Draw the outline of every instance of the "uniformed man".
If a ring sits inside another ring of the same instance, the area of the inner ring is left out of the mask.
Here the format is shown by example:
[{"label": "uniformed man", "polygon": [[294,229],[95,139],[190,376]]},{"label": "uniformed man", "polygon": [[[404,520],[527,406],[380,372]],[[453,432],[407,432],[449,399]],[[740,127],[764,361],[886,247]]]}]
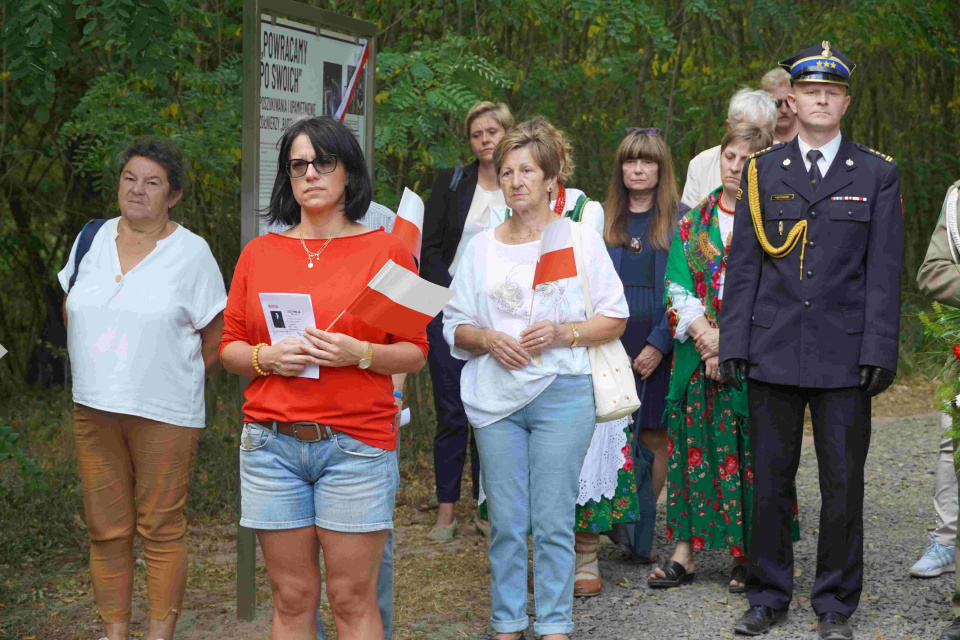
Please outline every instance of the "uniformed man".
[{"label": "uniformed man", "polygon": [[754,155],[744,172],[726,278],[720,337],[721,371],[725,382],[736,388],[749,377],[750,422],[754,456],[754,502],[747,580],[749,610],[736,622],[735,631],[749,636],[764,633],[785,615],[792,597],[793,561],[791,530],[794,479],[799,464],[805,406],[811,410],[822,501],[816,575],[810,604],[818,616],[819,638],[837,640],[854,637],[848,619],[857,608],[862,588],[864,466],[870,439],[871,398],[886,389],[895,378],[899,329],[902,246],[902,207],[897,166],[890,157],[842,137],[839,124],[850,103],[849,80],[855,65],[826,41],[780,63],[791,75],[790,107],[798,116],[798,137]]}]

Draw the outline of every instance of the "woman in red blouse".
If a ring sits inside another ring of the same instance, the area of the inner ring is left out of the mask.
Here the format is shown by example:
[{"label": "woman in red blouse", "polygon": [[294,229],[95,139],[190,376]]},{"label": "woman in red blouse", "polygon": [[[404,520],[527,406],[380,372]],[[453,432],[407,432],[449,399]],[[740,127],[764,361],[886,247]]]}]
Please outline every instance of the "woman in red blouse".
[{"label": "woman in red blouse", "polygon": [[[372,231],[357,223],[371,201],[372,187],[361,149],[349,129],[330,117],[317,117],[294,122],[280,141],[278,171],[266,217],[270,225],[291,227],[286,231],[257,237],[244,248],[235,271],[226,309],[221,359],[227,370],[253,379],[245,389],[244,422],[240,450],[241,490],[241,524],[257,530],[271,583],[274,606],[271,639],[314,640],[321,582],[318,555],[322,546],[327,576],[327,591],[340,640],[383,638],[376,598],[377,570],[392,517],[398,480],[396,453],[397,419],[391,375],[418,371],[425,363],[428,342],[424,331],[413,341],[372,328],[348,313],[336,319],[389,259],[413,271],[414,262],[399,240],[381,230]],[[272,345],[260,300],[260,293],[309,293],[317,327],[326,327],[338,319],[330,332],[308,326],[303,340],[289,337]],[[319,365],[319,378],[298,377],[310,365]]]}]

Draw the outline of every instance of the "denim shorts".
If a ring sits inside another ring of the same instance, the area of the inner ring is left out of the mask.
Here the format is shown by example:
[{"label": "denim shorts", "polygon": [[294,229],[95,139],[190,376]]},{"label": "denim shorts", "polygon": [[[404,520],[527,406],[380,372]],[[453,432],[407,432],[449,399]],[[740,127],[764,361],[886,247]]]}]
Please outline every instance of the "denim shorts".
[{"label": "denim shorts", "polygon": [[341,432],[318,442],[301,442],[294,437],[277,433],[271,426],[249,423],[244,425],[240,443],[241,525],[252,529],[265,530],[293,529],[312,525],[339,532],[367,532],[391,529],[399,475],[396,452],[368,445]]}]

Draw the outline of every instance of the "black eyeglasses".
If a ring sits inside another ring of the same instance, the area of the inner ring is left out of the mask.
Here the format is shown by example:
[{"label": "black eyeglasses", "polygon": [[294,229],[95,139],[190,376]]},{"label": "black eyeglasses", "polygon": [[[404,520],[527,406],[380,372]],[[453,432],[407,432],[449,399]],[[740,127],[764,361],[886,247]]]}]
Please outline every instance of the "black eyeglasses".
[{"label": "black eyeglasses", "polygon": [[659,136],[662,131],[658,128],[653,127],[647,128],[629,127],[625,129],[627,134],[641,133],[650,136]]},{"label": "black eyeglasses", "polygon": [[303,176],[307,173],[308,167],[311,163],[318,174],[327,174],[335,171],[338,164],[338,156],[334,154],[320,154],[312,161],[301,159],[292,159],[285,162],[284,165],[286,172],[291,178],[298,178]]},{"label": "black eyeglasses", "polygon": [[778,109],[787,101],[779,99],[778,99],[774,99],[774,103],[776,108]]}]

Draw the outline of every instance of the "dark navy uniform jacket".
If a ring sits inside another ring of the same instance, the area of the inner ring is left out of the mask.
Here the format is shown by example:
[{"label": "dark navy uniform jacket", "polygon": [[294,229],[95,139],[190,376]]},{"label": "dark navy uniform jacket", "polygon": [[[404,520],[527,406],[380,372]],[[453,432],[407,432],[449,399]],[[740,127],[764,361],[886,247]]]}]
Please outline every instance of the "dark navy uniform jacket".
[{"label": "dark navy uniform jacket", "polygon": [[[872,365],[895,371],[897,366],[900,304],[900,279],[902,255],[902,212],[898,168],[891,158],[843,138],[839,150],[815,195],[796,139],[755,154],[760,202],[766,235],[774,248],[783,245],[791,228],[801,220],[809,221],[805,247],[800,240],[786,257],[773,258],[762,250],[749,215],[748,161],[743,174],[725,280],[720,327],[720,362],[735,358],[750,360],[750,378],[769,383],[820,388],[852,387],[858,384],[859,365]],[[801,249],[804,253],[802,281],[800,277]]]}]

